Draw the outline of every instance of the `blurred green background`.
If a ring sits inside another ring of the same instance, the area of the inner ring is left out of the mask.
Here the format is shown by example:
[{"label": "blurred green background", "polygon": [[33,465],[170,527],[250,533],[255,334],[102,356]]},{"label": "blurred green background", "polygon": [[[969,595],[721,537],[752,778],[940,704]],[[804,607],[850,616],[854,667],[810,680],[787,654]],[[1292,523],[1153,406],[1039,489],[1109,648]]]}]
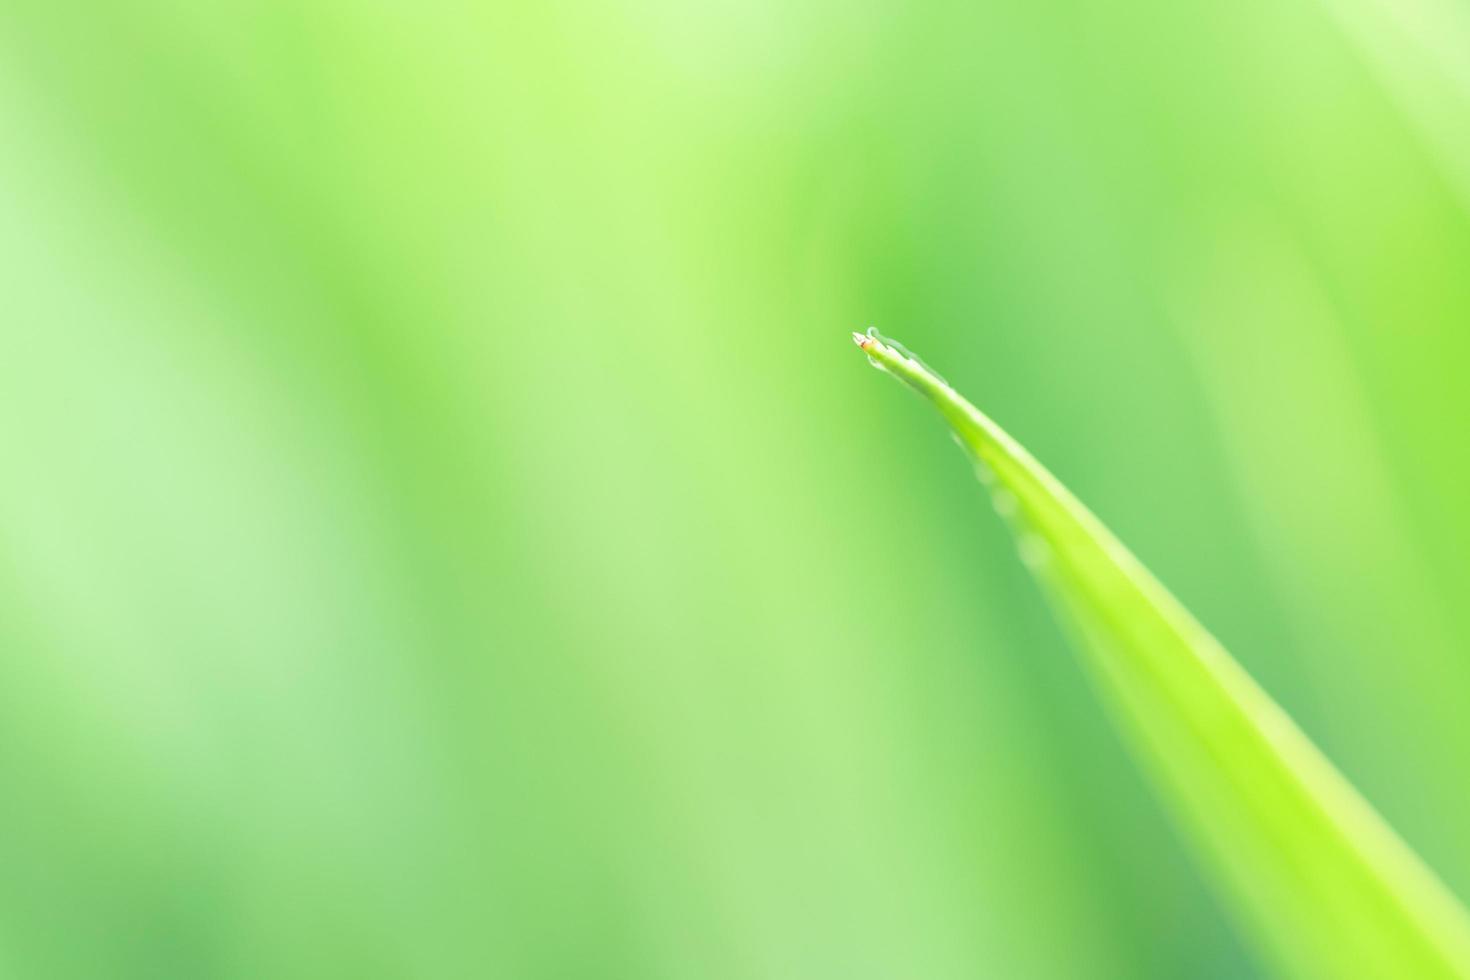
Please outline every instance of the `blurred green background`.
[{"label": "blurred green background", "polygon": [[1077,0],[533,3],[359,0],[0,0],[0,976],[35,978],[1223,978],[1261,975],[1118,742],[963,458],[923,406],[868,369],[847,335],[872,323],[918,350],[1053,467],[1210,626],[1460,895],[1470,895],[1470,460],[1470,127],[1470,10],[1459,0]]}]

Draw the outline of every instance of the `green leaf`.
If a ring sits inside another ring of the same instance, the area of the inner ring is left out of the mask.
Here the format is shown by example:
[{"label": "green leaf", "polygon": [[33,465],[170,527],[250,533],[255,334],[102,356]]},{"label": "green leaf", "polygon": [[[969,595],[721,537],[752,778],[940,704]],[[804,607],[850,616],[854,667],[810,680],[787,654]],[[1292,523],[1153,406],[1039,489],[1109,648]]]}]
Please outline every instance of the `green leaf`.
[{"label": "green leaf", "polygon": [[1470,977],[1470,918],[1449,891],[1228,653],[1091,513],[1021,446],[901,346],[871,333],[853,335],[872,363],[903,381],[935,406],[973,458],[1017,536],[1021,554],[1072,631],[1104,702],[1243,930],[1284,975],[1327,978]]}]

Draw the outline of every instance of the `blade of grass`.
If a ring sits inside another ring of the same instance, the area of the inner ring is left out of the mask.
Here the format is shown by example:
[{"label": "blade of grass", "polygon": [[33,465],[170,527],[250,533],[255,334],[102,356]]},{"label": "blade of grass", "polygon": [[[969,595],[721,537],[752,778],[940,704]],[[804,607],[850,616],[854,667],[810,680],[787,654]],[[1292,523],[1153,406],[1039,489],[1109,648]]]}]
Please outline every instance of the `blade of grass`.
[{"label": "blade of grass", "polygon": [[1111,713],[1196,850],[1229,909],[1271,963],[1286,975],[1327,978],[1470,977],[1470,917],[1448,890],[1224,649],[1085,507],[1020,445],[905,349],[872,333],[853,336],[873,364],[901,380],[933,404],[974,459],[982,478],[1001,499],[1024,558],[1069,627]]}]

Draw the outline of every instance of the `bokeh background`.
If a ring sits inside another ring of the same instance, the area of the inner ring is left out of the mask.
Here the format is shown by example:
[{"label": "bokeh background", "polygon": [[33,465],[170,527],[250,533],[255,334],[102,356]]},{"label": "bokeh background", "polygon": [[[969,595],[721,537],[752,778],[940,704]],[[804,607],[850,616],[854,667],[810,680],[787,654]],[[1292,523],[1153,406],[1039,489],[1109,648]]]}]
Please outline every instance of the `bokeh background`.
[{"label": "bokeh background", "polygon": [[1161,978],[1262,975],[1122,748],[967,466],[925,407],[868,368],[847,335],[872,323],[919,351],[1054,468],[1209,625],[1458,893],[1470,896],[1470,461],[1470,9],[1458,0],[1009,0],[487,2],[351,0],[0,1],[0,975],[31,978]]}]

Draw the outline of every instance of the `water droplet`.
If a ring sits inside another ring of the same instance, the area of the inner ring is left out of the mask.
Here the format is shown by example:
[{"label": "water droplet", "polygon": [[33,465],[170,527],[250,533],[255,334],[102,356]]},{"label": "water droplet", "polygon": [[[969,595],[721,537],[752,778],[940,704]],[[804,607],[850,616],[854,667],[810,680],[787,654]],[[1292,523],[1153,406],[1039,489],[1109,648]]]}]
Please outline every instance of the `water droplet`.
[{"label": "water droplet", "polygon": [[901,355],[917,364],[946,387],[950,387],[948,382],[936,371],[900,343],[881,334],[875,326],[870,326],[867,332],[868,336],[879,341],[889,347],[894,349]]},{"label": "water droplet", "polygon": [[1028,568],[1034,571],[1042,568],[1050,561],[1051,553],[1049,545],[1038,534],[1027,532],[1018,536],[1017,541],[1018,552],[1021,560]]}]

